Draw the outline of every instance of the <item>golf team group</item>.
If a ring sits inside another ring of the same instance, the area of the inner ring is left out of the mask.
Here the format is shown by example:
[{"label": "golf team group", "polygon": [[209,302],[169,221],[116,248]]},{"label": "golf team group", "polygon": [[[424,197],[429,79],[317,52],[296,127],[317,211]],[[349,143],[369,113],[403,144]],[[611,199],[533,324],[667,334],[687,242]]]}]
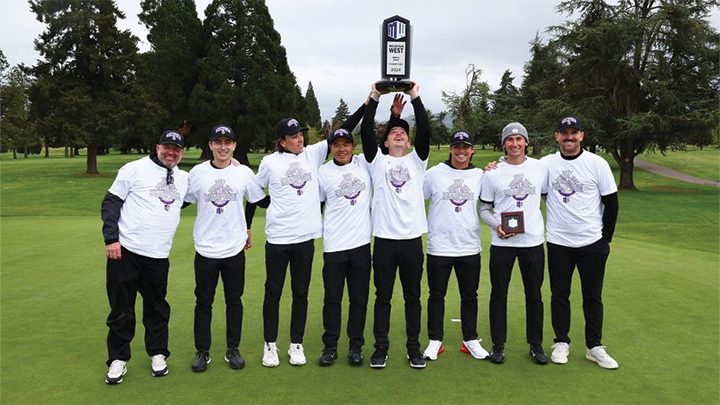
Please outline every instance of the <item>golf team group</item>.
[{"label": "golf team group", "polygon": [[[222,278],[226,310],[226,348],[224,359],[233,370],[246,365],[239,351],[243,314],[242,298],[245,280],[245,249],[251,248],[251,223],[257,207],[266,209],[265,279],[263,309],[263,367],[279,366],[278,330],[281,295],[289,266],[292,297],[290,322],[289,363],[298,367],[307,363],[303,347],[315,238],[323,237],[323,351],[318,363],[330,367],[338,357],[343,293],[347,285],[349,308],[347,318],[348,362],[361,366],[371,273],[375,289],[372,368],[384,368],[388,359],[391,301],[398,271],[404,301],[407,359],[412,368],[423,368],[443,352],[444,302],[451,273],[454,268],[460,296],[462,343],[460,350],[477,359],[503,364],[507,329],[507,296],[513,267],[517,258],[524,287],[529,355],[537,365],[549,362],[542,348],[544,318],[542,295],[546,241],[551,294],[552,325],[555,336],[549,361],[559,364],[567,363],[570,350],[571,280],[576,267],[580,276],[585,324],[585,356],[607,370],[619,367],[602,344],[603,309],[602,292],[605,269],[618,212],[617,188],[607,161],[581,148],[584,132],[578,118],[561,117],[555,136],[560,151],[537,160],[528,156],[528,133],[522,123],[508,123],[501,136],[505,157],[483,169],[472,166],[474,135],[462,130],[451,135],[449,160],[428,169],[430,126],[416,83],[406,92],[415,111],[416,130],[411,152],[409,123],[400,118],[405,105],[403,94],[395,94],[388,125],[377,144],[374,121],[381,92],[373,85],[367,100],[328,139],[305,147],[304,128],[295,118],[282,119],[276,126],[276,150],[262,159],[257,174],[233,159],[236,141],[233,129],[222,124],[211,130],[209,145],[214,157],[185,173],[178,168],[185,146],[182,134],[165,130],[151,155],[123,165],[102,203],[102,217],[107,260],[107,292],[111,310],[107,320],[108,384],[121,384],[131,357],[130,344],[135,334],[135,302],[138,291],[142,295],[145,344],[154,377],[167,375],[169,305],[166,299],[171,243],[180,220],[180,210],[195,202],[198,212],[193,228],[195,284],[194,339],[197,352],[191,366],[195,372],[205,371],[210,363],[212,309],[218,280]],[[480,260],[480,218],[491,228],[489,321],[493,348],[489,353],[482,346],[477,331]],[[422,237],[427,232],[427,330],[429,342],[421,351],[421,285],[425,256]],[[523,233],[510,232],[500,214],[522,212]],[[362,154],[355,156],[352,132],[361,121]],[[541,198],[546,199],[546,225],[541,212]],[[425,199],[430,199],[429,214],[425,214]]]}]

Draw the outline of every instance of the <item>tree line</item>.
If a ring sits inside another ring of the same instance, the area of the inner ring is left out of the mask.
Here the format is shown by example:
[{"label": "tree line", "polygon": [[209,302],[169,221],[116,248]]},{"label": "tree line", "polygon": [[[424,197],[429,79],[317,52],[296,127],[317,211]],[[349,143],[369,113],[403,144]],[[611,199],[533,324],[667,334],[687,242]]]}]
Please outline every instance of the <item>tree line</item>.
[{"label": "tree line", "polygon": [[[264,0],[213,0],[200,21],[194,0],[141,0],[140,22],[148,29],[149,52],[139,53],[137,36],[117,28],[117,20],[125,17],[113,0],[29,1],[30,9],[47,29],[34,41],[41,58],[35,66],[10,67],[0,50],[0,83],[2,87],[1,148],[25,154],[62,146],[70,157],[80,148],[87,148],[87,173],[97,173],[97,155],[109,150],[148,152],[162,129],[180,129],[187,137],[187,145],[207,149],[207,134],[214,125],[225,124],[237,129],[236,158],[246,164],[249,150],[271,150],[275,142],[273,127],[282,117],[295,116],[307,125],[312,142],[325,137],[351,113],[342,98],[332,120],[323,122],[311,82],[303,95],[287,62],[286,53]],[[441,93],[448,111],[430,114],[434,145],[445,143],[450,131],[444,122],[452,116],[452,130],[465,129],[475,134],[478,146],[500,148],[500,131],[507,122],[521,121],[530,131],[533,155],[555,145],[552,135],[559,115],[577,115],[585,125],[586,146],[594,151],[598,146],[614,157],[621,169],[620,188],[633,189],[633,158],[646,151],[679,150],[688,145],[706,146],[718,142],[720,91],[720,38],[709,22],[710,14],[720,6],[720,0],[566,0],[556,8],[568,18],[562,25],[549,27],[547,41],[537,35],[529,44],[532,58],[525,63],[521,86],[516,88],[512,71],[505,71],[497,89],[491,92],[480,68],[471,63],[466,70],[466,86],[462,92]]]}]

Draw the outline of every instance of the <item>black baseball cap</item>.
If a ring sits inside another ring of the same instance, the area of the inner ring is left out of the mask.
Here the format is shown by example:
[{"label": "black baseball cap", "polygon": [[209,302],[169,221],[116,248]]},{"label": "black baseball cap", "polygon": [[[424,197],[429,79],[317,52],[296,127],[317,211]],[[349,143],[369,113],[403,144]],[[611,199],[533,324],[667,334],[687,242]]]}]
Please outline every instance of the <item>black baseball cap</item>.
[{"label": "black baseball cap", "polygon": [[450,147],[451,146],[459,143],[463,143],[470,146],[474,146],[474,139],[471,133],[464,131],[457,131],[451,135]]},{"label": "black baseball cap", "polygon": [[568,116],[560,119],[558,126],[557,132],[561,132],[563,129],[568,128],[574,128],[580,130],[582,130],[582,124],[576,117]]},{"label": "black baseball cap", "polygon": [[173,144],[179,147],[184,148],[184,139],[183,135],[176,131],[169,130],[164,132],[163,132],[158,143],[159,144]]},{"label": "black baseball cap", "polygon": [[285,118],[278,123],[276,127],[276,134],[277,138],[282,138],[287,135],[291,135],[295,134],[300,131],[306,131],[309,129],[302,126],[297,119],[293,118]]},{"label": "black baseball cap", "polygon": [[354,143],[354,139],[352,135],[348,130],[343,128],[338,128],[340,129],[335,130],[328,139],[329,144],[331,144],[336,140],[342,138],[344,138],[348,140],[352,143]]},{"label": "black baseball cap", "polygon": [[234,131],[228,126],[220,125],[213,128],[211,132],[211,141],[221,137],[226,137],[234,141],[235,140]]}]

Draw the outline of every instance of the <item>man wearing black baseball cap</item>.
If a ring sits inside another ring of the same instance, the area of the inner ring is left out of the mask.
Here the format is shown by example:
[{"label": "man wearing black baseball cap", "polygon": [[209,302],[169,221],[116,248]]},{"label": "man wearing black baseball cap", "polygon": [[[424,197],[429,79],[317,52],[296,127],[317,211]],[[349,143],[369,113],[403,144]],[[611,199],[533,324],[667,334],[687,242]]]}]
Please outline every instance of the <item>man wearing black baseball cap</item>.
[{"label": "man wearing black baseball cap", "polygon": [[109,331],[107,339],[109,369],[105,381],[109,384],[120,384],[126,372],[126,364],[131,358],[130,344],[135,334],[135,302],[138,291],[143,297],[143,323],[145,327],[145,344],[147,353],[151,356],[152,375],[158,377],[168,374],[166,359],[170,354],[168,350],[168,325],[170,314],[170,307],[166,299],[169,264],[168,258],[173,238],[179,222],[183,200],[188,188],[188,173],[178,169],[177,165],[183,156],[184,137],[176,131],[165,131],[160,137],[154,153],[141,159],[128,163],[122,167],[102,203],[103,234],[106,245],[107,269],[107,292],[111,310],[107,320]]},{"label": "man wearing black baseball cap", "polygon": [[461,303],[461,321],[463,341],[459,349],[477,359],[486,359],[489,353],[481,346],[477,331],[477,313],[478,309],[477,292],[479,286],[481,245],[477,206],[483,172],[472,164],[471,160],[474,153],[473,138],[472,134],[466,131],[459,131],[452,134],[450,140],[450,159],[427,170],[424,186],[424,196],[431,200],[428,219],[427,248],[427,268],[429,292],[428,305],[428,329],[429,343],[424,353],[425,359],[436,360],[439,354],[443,352],[445,297],[450,276],[454,267],[460,293]]},{"label": "man wearing black baseball cap", "polygon": [[[375,138],[374,120],[380,95],[388,92],[377,90],[373,83],[370,101],[364,115],[361,130],[364,156],[370,167],[374,191],[372,207],[372,230],[375,240],[373,252],[374,283],[376,288],[375,315],[374,319],[375,351],[371,358],[371,368],[385,368],[388,356],[391,300],[396,276],[399,270],[405,304],[407,340],[406,345],[408,359],[412,368],[424,368],[426,364],[420,349],[419,337],[421,318],[420,292],[423,269],[423,253],[422,234],[427,232],[423,187],[429,154],[430,125],[425,108],[419,96],[419,84],[414,82],[412,87],[404,92],[410,96],[414,109],[417,128],[413,151],[409,153],[409,124],[398,117],[402,107],[397,113],[397,117],[390,120],[379,147]],[[402,96],[396,96],[396,100],[402,105]]]},{"label": "man wearing black baseball cap", "polygon": [[546,164],[549,173],[547,183],[548,194],[546,203],[548,264],[552,296],[551,304],[553,329],[555,336],[551,361],[558,364],[565,364],[568,360],[570,340],[569,336],[571,308],[569,299],[573,272],[577,266],[580,276],[583,299],[583,309],[586,323],[585,330],[586,358],[607,369],[618,369],[618,363],[608,355],[601,341],[604,309],[602,299],[602,292],[606,265],[618,212],[617,188],[609,164],[598,155],[584,151],[580,145],[584,137],[583,126],[578,118],[570,116],[560,118],[555,136],[560,151],[540,159]]},{"label": "man wearing black baseball cap", "polygon": [[196,303],[194,313],[194,333],[196,353],[192,366],[193,371],[199,372],[206,370],[210,361],[212,306],[219,278],[222,278],[226,311],[226,346],[225,359],[232,369],[242,369],[245,363],[238,349],[240,343],[243,317],[242,297],[245,280],[245,257],[244,250],[248,238],[246,221],[242,204],[244,196],[251,204],[264,198],[265,194],[251,170],[245,166],[231,164],[236,146],[234,131],[228,125],[215,126],[211,132],[209,146],[213,154],[213,158],[194,167],[189,174],[189,189],[184,201],[198,204],[197,215],[193,230],[193,236],[196,253],[194,258]]}]

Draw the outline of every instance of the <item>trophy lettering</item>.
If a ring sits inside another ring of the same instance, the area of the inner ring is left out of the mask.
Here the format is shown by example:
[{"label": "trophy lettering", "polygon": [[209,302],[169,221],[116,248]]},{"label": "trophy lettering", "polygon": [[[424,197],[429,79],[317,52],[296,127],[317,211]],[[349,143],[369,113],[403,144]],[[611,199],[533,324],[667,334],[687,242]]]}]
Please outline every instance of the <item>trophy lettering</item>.
[{"label": "trophy lettering", "polygon": [[408,90],[412,87],[412,83],[409,79],[410,75],[411,60],[412,28],[408,20],[400,16],[396,15],[384,20],[381,27],[381,75],[382,79],[376,83],[377,90],[387,90],[399,92]]},{"label": "trophy lettering", "polygon": [[501,212],[501,226],[503,231],[507,234],[515,234],[524,233],[524,211],[516,211],[512,212]]}]

